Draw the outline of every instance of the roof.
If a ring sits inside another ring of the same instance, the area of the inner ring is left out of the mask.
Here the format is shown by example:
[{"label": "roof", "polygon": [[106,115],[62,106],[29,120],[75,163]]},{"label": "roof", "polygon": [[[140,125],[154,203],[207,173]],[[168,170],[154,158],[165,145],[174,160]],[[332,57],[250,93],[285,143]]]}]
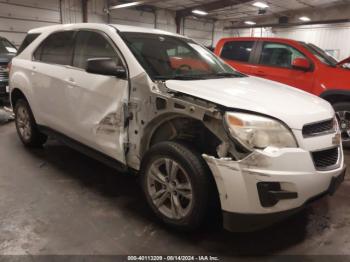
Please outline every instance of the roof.
[{"label": "roof", "polygon": [[116,24],[109,24],[111,25],[96,23],[78,23],[76,24],[69,24],[55,25],[43,27],[38,28],[30,30],[29,33],[36,33],[51,32],[59,30],[70,29],[89,28],[104,27],[111,26],[122,32],[136,32],[145,33],[158,34],[171,35],[181,37],[186,37],[181,35],[175,34],[170,32],[157,29],[141,27],[132,26]]},{"label": "roof", "polygon": [[296,40],[285,38],[267,37],[226,37],[219,40],[222,41],[239,40],[252,41],[250,40],[271,41],[276,41],[287,42],[291,42],[298,43],[298,41]]},{"label": "roof", "polygon": [[134,32],[160,34],[164,34],[178,36],[183,37],[182,35],[178,35],[167,31],[157,29],[141,27],[124,25],[116,24],[112,24],[110,25],[118,29],[119,31],[124,32]]}]

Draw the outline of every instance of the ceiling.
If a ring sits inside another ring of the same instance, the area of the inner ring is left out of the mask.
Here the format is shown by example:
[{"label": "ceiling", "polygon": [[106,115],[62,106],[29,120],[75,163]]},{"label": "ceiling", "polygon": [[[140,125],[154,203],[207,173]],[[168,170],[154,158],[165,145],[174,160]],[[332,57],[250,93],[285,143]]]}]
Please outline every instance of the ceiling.
[{"label": "ceiling", "polygon": [[[271,15],[280,16],[285,13],[307,8],[310,9],[316,9],[321,6],[342,3],[350,3],[350,0],[258,0],[254,1],[244,0],[224,0],[220,1],[216,0],[146,0],[143,2],[147,5],[179,12],[187,11],[186,15],[189,14],[192,9],[197,9],[206,11],[210,14],[204,17],[218,20],[233,21],[238,21],[251,20],[265,16]],[[256,1],[262,2],[267,4],[270,6],[264,10],[267,12],[262,15],[258,15],[259,8],[252,5]],[[208,7],[212,2],[213,6]],[[127,2],[133,2],[131,0]],[[206,6],[210,9],[205,8]]]}]

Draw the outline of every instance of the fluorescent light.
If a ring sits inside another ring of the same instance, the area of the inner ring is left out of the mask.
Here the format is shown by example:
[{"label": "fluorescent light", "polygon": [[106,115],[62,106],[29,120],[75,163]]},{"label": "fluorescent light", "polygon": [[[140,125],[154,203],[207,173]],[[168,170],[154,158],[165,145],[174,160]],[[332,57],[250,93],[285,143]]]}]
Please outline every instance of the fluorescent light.
[{"label": "fluorescent light", "polygon": [[255,25],[256,23],[252,21],[245,21],[244,23],[248,25]]},{"label": "fluorescent light", "polygon": [[195,9],[196,10],[192,10],[192,13],[199,15],[208,15],[208,13],[204,11]]},{"label": "fluorescent light", "polygon": [[116,6],[112,6],[108,9],[116,9],[129,7],[138,5],[142,3],[141,1],[137,1],[135,2],[131,2],[122,4],[114,5]]},{"label": "fluorescent light", "polygon": [[308,17],[304,16],[302,17],[300,17],[299,20],[306,22],[310,21],[312,20]]},{"label": "fluorescent light", "polygon": [[261,2],[256,2],[252,4],[253,6],[264,9],[269,7],[270,6],[265,3]]}]

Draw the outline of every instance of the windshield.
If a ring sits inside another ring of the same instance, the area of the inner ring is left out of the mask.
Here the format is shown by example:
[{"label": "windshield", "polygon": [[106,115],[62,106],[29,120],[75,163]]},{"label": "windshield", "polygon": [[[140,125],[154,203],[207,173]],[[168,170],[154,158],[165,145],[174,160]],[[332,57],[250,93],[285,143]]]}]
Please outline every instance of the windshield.
[{"label": "windshield", "polygon": [[322,49],[313,44],[309,43],[302,43],[302,45],[306,48],[314,55],[323,63],[330,66],[336,66],[338,62],[335,58],[331,56],[326,52]]},{"label": "windshield", "polygon": [[241,77],[242,75],[226,64],[205,48],[191,40],[183,38],[165,35],[129,32],[120,33],[128,46],[137,59],[151,78],[157,80],[180,79],[184,80],[197,79],[204,79],[224,77]]},{"label": "windshield", "polygon": [[10,54],[8,53],[16,54],[17,50],[16,49],[8,40],[4,39],[1,39],[0,37],[0,54]]}]

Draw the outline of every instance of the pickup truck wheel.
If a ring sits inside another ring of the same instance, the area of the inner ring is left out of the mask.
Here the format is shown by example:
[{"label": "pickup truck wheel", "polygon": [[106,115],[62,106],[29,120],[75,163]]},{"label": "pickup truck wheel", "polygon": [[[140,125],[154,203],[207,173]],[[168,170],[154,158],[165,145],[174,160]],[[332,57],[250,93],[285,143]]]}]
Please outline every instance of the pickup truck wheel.
[{"label": "pickup truck wheel", "polygon": [[43,145],[47,140],[47,136],[43,134],[39,131],[35,122],[33,114],[27,101],[23,99],[19,99],[15,105],[15,122],[18,135],[24,145],[28,147],[39,147]]},{"label": "pickup truck wheel", "polygon": [[208,211],[212,186],[210,178],[211,174],[209,169],[199,153],[189,147],[177,142],[162,142],[152,147],[146,154],[141,167],[142,183],[143,189],[148,203],[157,217],[170,226],[185,230],[192,230],[200,226],[204,220]]},{"label": "pickup truck wheel", "polygon": [[337,103],[333,104],[334,110],[335,108],[336,113],[339,123],[343,142],[343,146],[347,148],[350,148],[350,103],[346,102],[340,102],[342,103]]}]

